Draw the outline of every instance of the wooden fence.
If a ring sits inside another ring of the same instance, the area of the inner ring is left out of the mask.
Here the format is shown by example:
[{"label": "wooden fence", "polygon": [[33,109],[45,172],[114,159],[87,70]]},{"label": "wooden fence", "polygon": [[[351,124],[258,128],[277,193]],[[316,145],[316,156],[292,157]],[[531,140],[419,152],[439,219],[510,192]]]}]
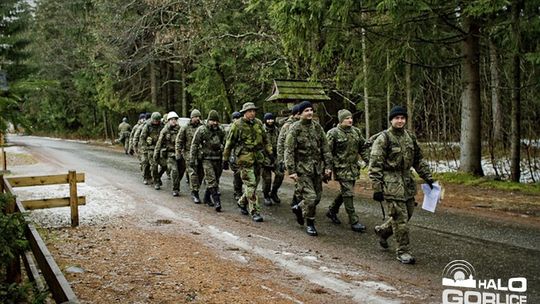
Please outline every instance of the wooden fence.
[{"label": "wooden fence", "polygon": [[[68,174],[42,176],[20,177],[5,177],[0,174],[0,193],[6,193],[11,194],[14,198],[7,208],[6,212],[24,212],[28,209],[50,208],[57,207],[65,207],[70,206],[71,210],[71,227],[78,226],[79,222],[78,211],[78,205],[84,205],[86,200],[84,196],[77,196],[77,182],[84,182],[85,177],[83,172],[78,174],[74,171],[69,171]],[[27,273],[30,280],[36,283],[37,287],[44,287],[41,280],[40,271],[45,281],[51,294],[56,303],[77,303],[79,302],[62,272],[54,260],[46,245],[33,224],[27,223],[25,229],[25,234],[30,246],[31,252],[26,253],[21,256]],[[62,198],[54,198],[22,201],[17,198],[13,190],[14,187],[22,187],[43,185],[66,184],[70,185],[70,196]],[[8,268],[8,281],[15,282],[21,282],[21,268],[19,256]]]}]

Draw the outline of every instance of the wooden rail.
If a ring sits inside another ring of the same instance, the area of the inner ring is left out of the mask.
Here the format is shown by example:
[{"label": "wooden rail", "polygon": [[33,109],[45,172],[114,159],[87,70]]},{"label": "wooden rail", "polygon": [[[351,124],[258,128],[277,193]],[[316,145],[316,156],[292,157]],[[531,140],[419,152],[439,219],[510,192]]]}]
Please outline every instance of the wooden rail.
[{"label": "wooden rail", "polygon": [[[26,212],[25,204],[31,209],[44,208],[46,204],[53,207],[70,206],[72,211],[72,227],[75,222],[78,226],[78,214],[77,207],[80,202],[85,202],[85,196],[78,197],[76,183],[79,181],[84,181],[84,174],[78,174],[74,171],[69,171],[68,175],[59,175],[47,176],[50,178],[36,177],[17,177],[7,178],[0,174],[0,193],[7,193],[12,195],[14,199],[8,204],[7,212]],[[77,298],[59,267],[56,263],[42,238],[33,224],[27,223],[25,229],[25,235],[30,247],[31,251],[22,254],[22,259],[27,273],[30,280],[36,283],[36,286],[43,288],[43,284],[40,278],[40,272],[44,279],[52,296],[56,303],[79,303]],[[35,200],[22,202],[14,195],[13,186],[11,180],[18,183],[17,187],[50,184],[64,183],[68,182],[70,185],[70,198]],[[18,256],[8,267],[7,280],[11,282],[20,282],[22,277],[20,259]],[[74,218],[74,209],[76,210]],[[58,181],[53,183],[50,181]]]}]

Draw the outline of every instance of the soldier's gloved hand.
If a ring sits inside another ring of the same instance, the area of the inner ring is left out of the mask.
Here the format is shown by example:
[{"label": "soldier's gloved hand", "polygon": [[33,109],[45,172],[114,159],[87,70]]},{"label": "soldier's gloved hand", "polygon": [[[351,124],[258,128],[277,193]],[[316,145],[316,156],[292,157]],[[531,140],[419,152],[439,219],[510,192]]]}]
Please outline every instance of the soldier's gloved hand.
[{"label": "soldier's gloved hand", "polygon": [[433,189],[433,184],[435,181],[431,179],[427,180],[426,181],[426,182],[430,188],[432,191]]},{"label": "soldier's gloved hand", "polygon": [[384,196],[383,192],[374,192],[373,195],[373,200],[380,202],[384,201]]},{"label": "soldier's gloved hand", "polygon": [[282,173],[286,172],[285,171],[285,166],[284,162],[279,162],[278,167],[277,165],[277,170]]},{"label": "soldier's gloved hand", "polygon": [[134,155],[134,150],[132,149],[130,149],[129,152],[130,155]]},{"label": "soldier's gloved hand", "polygon": [[223,162],[222,166],[223,170],[229,170],[229,162],[227,161],[223,161]]}]

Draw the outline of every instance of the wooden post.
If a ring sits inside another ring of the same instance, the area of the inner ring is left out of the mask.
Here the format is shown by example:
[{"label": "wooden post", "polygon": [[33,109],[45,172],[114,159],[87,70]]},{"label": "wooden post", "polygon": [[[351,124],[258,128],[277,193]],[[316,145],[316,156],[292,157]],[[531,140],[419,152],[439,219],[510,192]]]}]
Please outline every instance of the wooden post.
[{"label": "wooden post", "polygon": [[70,170],[68,174],[68,179],[70,190],[70,197],[71,219],[71,226],[76,228],[79,224],[78,205],[77,184],[76,171]]},{"label": "wooden post", "polygon": [[[18,283],[22,282],[22,278],[20,257],[18,253],[9,263],[6,268],[6,278],[8,283]],[[6,214],[13,214],[15,211],[15,197],[11,196],[6,207]]]},{"label": "wooden post", "polygon": [[0,194],[4,193],[4,175],[2,174],[0,174]]},{"label": "wooden post", "polygon": [[3,171],[6,172],[7,172],[7,159],[6,152],[5,152],[3,147],[1,148],[3,163]]}]

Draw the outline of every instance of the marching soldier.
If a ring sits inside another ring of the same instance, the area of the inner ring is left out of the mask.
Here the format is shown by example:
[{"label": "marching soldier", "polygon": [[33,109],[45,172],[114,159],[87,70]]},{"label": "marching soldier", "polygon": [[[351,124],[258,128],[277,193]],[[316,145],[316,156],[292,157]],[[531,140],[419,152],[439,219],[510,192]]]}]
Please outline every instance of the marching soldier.
[{"label": "marching soldier", "polygon": [[326,215],[336,224],[342,223],[337,216],[340,206],[344,204],[352,230],[356,232],[364,232],[366,228],[360,223],[353,204],[353,196],[355,183],[359,175],[361,167],[360,162],[360,155],[367,164],[369,158],[365,144],[365,140],[359,129],[353,126],[353,117],[350,111],[343,109],[338,112],[339,125],[328,131],[327,136],[329,146],[333,156],[333,171],[335,179],[340,183],[340,193],[330,206]]},{"label": "marching soldier", "polygon": [[152,179],[156,190],[159,190],[161,186],[161,181],[159,173],[158,163],[159,162],[155,161],[154,154],[155,146],[159,137],[161,131],[163,127],[161,121],[162,115],[158,112],[153,112],[151,115],[150,122],[145,124],[141,131],[140,139],[143,163],[144,180],[144,184],[149,184],[149,181],[147,173],[148,172]]},{"label": "marching soldier", "polygon": [[127,122],[128,118],[124,117],[118,127],[119,135],[118,143],[119,142],[120,142],[124,148],[125,154],[129,154],[129,148],[130,134],[132,129],[131,125]]},{"label": "marching soldier", "polygon": [[[278,168],[276,169],[284,174],[285,170],[284,153],[285,155],[285,140],[288,133],[292,124],[300,119],[300,116],[298,112],[298,105],[294,105],[291,110],[291,114],[280,129],[277,145],[277,161],[276,161]],[[299,198],[298,189],[295,188],[291,204],[291,206],[297,205],[300,201]]]},{"label": "marching soldier", "polygon": [[136,137],[140,135],[140,129],[144,123],[145,121],[145,113],[141,113],[139,116],[139,121],[138,119],[137,123],[132,129],[129,140],[129,154],[133,155],[136,151],[137,148],[135,147],[134,142]]},{"label": "marching soldier", "polygon": [[298,110],[301,118],[291,126],[286,138],[285,147],[285,164],[290,178],[294,180],[302,198],[300,203],[292,207],[293,212],[297,218],[297,223],[303,225],[306,218],[306,231],[308,235],[315,236],[318,234],[314,224],[316,212],[316,208],[321,199],[323,178],[328,179],[331,173],[332,157],[329,149],[328,142],[323,129],[319,123],[313,120],[313,105],[308,101],[304,101],[298,105]]},{"label": "marching soldier", "polygon": [[225,137],[225,132],[219,123],[219,115],[217,111],[211,109],[206,124],[197,129],[194,135],[191,146],[190,166],[196,169],[198,161],[202,161],[202,165],[204,170],[204,176],[207,186],[204,198],[204,202],[211,206],[215,206],[215,211],[220,212],[222,207],[220,198],[219,183],[223,168],[222,162],[224,141]]},{"label": "marching soldier", "polygon": [[[236,163],[230,163],[230,168],[233,172],[233,179],[234,197],[234,201],[238,201],[242,195],[242,180],[240,175],[240,171]],[[232,113],[232,123],[233,123],[242,117],[241,113],[236,111]],[[233,150],[232,154],[234,155],[235,153]]]},{"label": "marching soldier", "polygon": [[178,116],[176,112],[172,111],[167,114],[167,123],[161,131],[155,147],[154,161],[158,162],[160,158],[166,160],[166,164],[171,173],[172,183],[172,196],[179,196],[180,186],[180,180],[184,173],[182,169],[186,168],[179,168],[175,151],[175,140],[180,129],[178,122]]},{"label": "marching soldier", "polygon": [[[277,193],[284,179],[284,173],[278,169],[276,158],[277,154],[277,145],[279,132],[279,128],[276,126],[274,114],[270,113],[266,113],[263,118],[264,128],[269,142],[271,143],[274,154],[272,158],[275,162],[270,162],[271,158],[266,158],[262,170],[262,185],[265,205],[272,205],[272,201],[276,204],[281,203]],[[274,173],[274,180],[272,184],[272,173]]]},{"label": "marching soldier", "polygon": [[[227,139],[223,155],[224,169],[227,170],[229,166],[229,162],[238,164],[241,178],[244,185],[244,191],[242,197],[237,201],[242,214],[251,214],[253,222],[262,222],[263,218],[260,214],[260,206],[256,192],[259,179],[260,169],[263,163],[266,152],[266,157],[272,157],[272,147],[265,136],[263,124],[256,116],[257,107],[251,101],[243,104],[241,112],[244,116],[232,124]],[[249,212],[246,208],[249,207]]]},{"label": "marching soldier", "polygon": [[185,163],[187,166],[187,174],[191,193],[191,197],[194,203],[199,204],[200,202],[199,193],[200,181],[203,177],[203,172],[202,163],[197,162],[197,166],[194,168],[189,165],[191,162],[191,145],[193,137],[197,129],[202,125],[201,120],[201,114],[199,110],[193,109],[190,115],[190,122],[186,126],[182,127],[176,138],[176,153],[178,157],[182,155]]},{"label": "marching soldier", "polygon": [[398,244],[396,252],[398,261],[405,264],[414,264],[415,260],[410,251],[408,222],[413,214],[415,204],[414,197],[416,193],[416,183],[410,168],[414,168],[432,189],[434,181],[427,164],[423,159],[422,153],[414,135],[405,129],[408,116],[406,109],[400,106],[394,106],[390,112],[389,119],[391,124],[390,128],[383,132],[374,140],[370,156],[369,174],[374,192],[373,199],[380,202],[386,200],[389,207],[389,219],[381,225],[374,228],[380,239],[379,243],[384,248],[388,247],[387,239],[394,234]]}]

